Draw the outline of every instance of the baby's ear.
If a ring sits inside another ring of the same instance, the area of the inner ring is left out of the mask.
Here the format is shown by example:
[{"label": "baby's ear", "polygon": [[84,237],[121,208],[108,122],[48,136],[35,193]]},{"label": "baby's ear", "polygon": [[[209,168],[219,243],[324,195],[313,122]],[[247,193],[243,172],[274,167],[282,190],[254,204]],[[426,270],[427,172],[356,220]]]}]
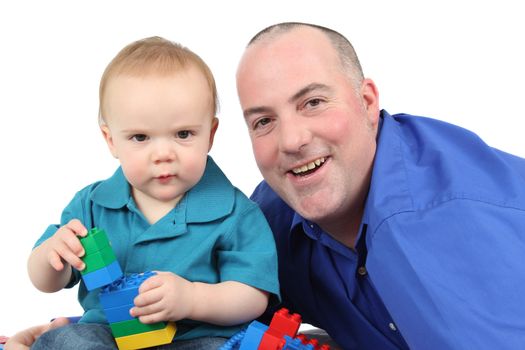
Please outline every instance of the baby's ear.
[{"label": "baby's ear", "polygon": [[116,149],[114,145],[112,136],[111,132],[109,128],[106,124],[102,124],[101,126],[100,124],[100,129],[105,140],[111,153],[114,157],[118,159],[118,155]]},{"label": "baby's ear", "polygon": [[218,118],[214,117],[212,121],[212,124],[210,132],[209,146],[208,151],[210,151],[212,147],[214,139],[215,134],[217,130],[219,122]]}]

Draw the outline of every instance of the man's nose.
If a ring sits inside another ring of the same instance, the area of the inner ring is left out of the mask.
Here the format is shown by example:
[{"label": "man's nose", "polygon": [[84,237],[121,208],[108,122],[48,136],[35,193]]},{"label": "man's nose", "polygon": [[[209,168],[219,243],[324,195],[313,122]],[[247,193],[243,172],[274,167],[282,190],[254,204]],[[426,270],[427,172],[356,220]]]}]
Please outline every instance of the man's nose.
[{"label": "man's nose", "polygon": [[279,147],[281,152],[288,153],[297,153],[306,145],[311,142],[312,134],[308,126],[308,121],[295,114],[290,114],[280,118],[279,123]]}]

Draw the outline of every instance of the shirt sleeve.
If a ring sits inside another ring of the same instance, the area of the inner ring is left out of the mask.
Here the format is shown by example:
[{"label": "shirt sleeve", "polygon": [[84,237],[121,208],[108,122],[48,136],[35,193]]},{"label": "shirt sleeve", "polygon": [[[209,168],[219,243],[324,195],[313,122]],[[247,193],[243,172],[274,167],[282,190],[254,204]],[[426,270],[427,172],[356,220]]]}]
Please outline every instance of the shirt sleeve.
[{"label": "shirt sleeve", "polygon": [[525,211],[518,208],[465,199],[456,199],[432,208],[398,214],[388,219],[367,237],[368,253],[367,267],[371,279],[401,332],[411,348],[422,349],[517,349],[525,345],[525,305],[523,298],[525,291]]},{"label": "shirt sleeve", "polygon": [[[217,253],[221,281],[234,280],[268,292],[279,297],[279,288],[277,266],[277,257],[274,239],[267,221],[257,205],[246,198],[240,198],[244,203],[237,203],[236,207],[241,209],[236,209],[232,215],[236,215],[234,222],[220,249]],[[239,202],[239,196],[236,201]]]}]

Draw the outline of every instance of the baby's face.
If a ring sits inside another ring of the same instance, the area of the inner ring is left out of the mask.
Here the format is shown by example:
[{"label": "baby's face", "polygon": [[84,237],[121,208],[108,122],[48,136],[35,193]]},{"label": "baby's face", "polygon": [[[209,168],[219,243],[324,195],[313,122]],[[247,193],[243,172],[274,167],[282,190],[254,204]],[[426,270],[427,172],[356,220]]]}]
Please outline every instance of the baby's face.
[{"label": "baby's face", "polygon": [[112,154],[119,159],[124,173],[132,188],[133,195],[138,204],[161,202],[175,205],[185,193],[199,181],[203,174],[206,164],[207,154],[212,144],[217,122],[211,114],[211,93],[206,80],[200,71],[191,67],[169,75],[147,75],[142,77],[128,76],[116,76],[108,82],[106,93],[105,125],[101,127]]}]

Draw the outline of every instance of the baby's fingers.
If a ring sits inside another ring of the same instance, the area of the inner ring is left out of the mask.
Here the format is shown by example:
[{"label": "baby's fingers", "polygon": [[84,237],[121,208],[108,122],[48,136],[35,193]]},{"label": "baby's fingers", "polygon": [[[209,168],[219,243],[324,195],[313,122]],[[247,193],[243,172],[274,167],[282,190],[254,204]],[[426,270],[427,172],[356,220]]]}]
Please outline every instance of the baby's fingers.
[{"label": "baby's fingers", "polygon": [[48,259],[49,263],[52,267],[54,269],[57,271],[61,271],[64,267],[64,265],[61,258],[55,251],[51,251],[49,254]]},{"label": "baby's fingers", "polygon": [[[71,249],[67,244],[63,244],[56,248],[56,253],[60,256],[62,260],[66,262],[76,269],[79,270],[83,270],[85,267],[85,265],[78,255],[78,254],[71,250]],[[83,255],[83,248],[82,250],[81,249]]]}]

